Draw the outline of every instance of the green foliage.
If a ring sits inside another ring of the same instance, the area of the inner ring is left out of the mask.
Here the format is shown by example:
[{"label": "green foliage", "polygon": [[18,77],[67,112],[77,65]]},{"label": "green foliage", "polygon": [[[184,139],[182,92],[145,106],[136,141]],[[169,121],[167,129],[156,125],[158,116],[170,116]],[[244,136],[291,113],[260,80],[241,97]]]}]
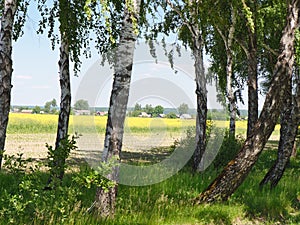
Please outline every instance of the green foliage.
[{"label": "green foliage", "polygon": [[23,0],[21,1],[17,1],[17,10],[15,15],[14,18],[13,32],[12,37],[14,41],[15,41],[24,34],[23,28],[26,21],[27,13],[29,4],[29,0]]},{"label": "green foliage", "polygon": [[89,109],[89,105],[88,101],[83,99],[80,99],[76,101],[74,105],[74,109],[77,110],[87,110]]},{"label": "green foliage", "polygon": [[137,103],[136,103],[134,107],[134,111],[141,111],[142,109],[142,105]]},{"label": "green foliage", "polygon": [[56,111],[55,106],[56,108],[57,104],[56,99],[52,99],[52,100],[45,103],[44,110],[45,113],[50,113],[54,114]]},{"label": "green foliage", "polygon": [[164,108],[160,105],[158,105],[154,107],[153,111],[152,116],[155,117],[159,116],[159,114],[163,114],[164,110]]},{"label": "green foliage", "polygon": [[[124,17],[124,10],[130,14],[130,19],[132,23],[133,31],[137,36],[140,28],[139,26],[137,16],[141,15],[134,6],[134,2],[131,0],[127,0],[124,2],[103,0],[86,0],[85,3],[84,10],[87,16],[88,20],[92,20],[95,16],[97,20],[101,21],[101,25],[95,24],[95,29],[101,29],[100,32],[96,31],[98,35],[97,40],[98,43],[97,46],[99,49],[100,53],[104,53],[108,60],[110,60],[109,52],[106,50],[112,49],[117,46],[120,35],[122,21]],[[99,13],[97,10],[99,7]]]},{"label": "green foliage", "polygon": [[176,113],[172,112],[169,112],[168,115],[167,113],[165,117],[168,118],[172,119],[176,119],[177,117]]},{"label": "green foliage", "polygon": [[35,114],[39,114],[41,110],[41,107],[37,106],[36,106],[32,109],[32,113]]},{"label": "green foliage", "polygon": [[252,33],[254,33],[255,29],[255,25],[253,17],[253,14],[249,6],[248,7],[245,1],[246,0],[242,0],[243,6],[243,10],[247,21],[247,25],[248,25]]},{"label": "green foliage", "polygon": [[230,134],[228,130],[225,133],[223,141],[221,146],[216,157],[213,162],[213,167],[218,170],[223,169],[224,165],[225,167],[229,161],[233,159],[241,148],[244,141],[244,139],[240,136],[237,137],[237,138],[231,135]]},{"label": "green foliage", "polygon": [[207,114],[207,118],[208,120],[212,120],[227,121],[229,120],[229,116],[228,113],[224,112],[224,110],[212,109],[211,110],[209,109]]},{"label": "green foliage", "polygon": [[128,115],[132,117],[138,117],[141,113],[143,111],[139,110],[135,110],[130,112],[129,113]]},{"label": "green foliage", "polygon": [[[220,128],[216,128],[213,122],[214,121],[207,121],[206,132],[206,142],[211,141],[212,144],[214,140],[209,140],[214,138],[217,136],[224,135],[224,138],[221,146],[216,156],[212,155],[212,157],[216,157],[213,160],[211,165],[207,165],[210,171],[212,170],[217,172],[218,171],[224,167],[230,160],[234,158],[240,149],[244,141],[244,140],[241,136],[235,137],[229,134],[229,132],[227,129],[224,134],[224,130]],[[184,143],[184,145],[189,146],[195,146],[195,127],[189,127],[186,132],[186,136],[185,139],[180,143]],[[192,166],[192,158],[188,164],[188,166]],[[211,158],[210,157],[208,152],[207,158]],[[191,144],[186,144],[186,143],[190,143]]]},{"label": "green foliage", "polygon": [[114,166],[116,166],[114,159],[112,159],[108,162],[102,162],[101,164],[96,170],[91,168],[87,167],[83,170],[82,169],[80,173],[73,178],[74,181],[81,186],[89,189],[93,187],[101,187],[104,191],[109,189],[110,188],[115,186],[116,184],[115,182],[110,180],[105,177],[106,176],[111,172]]},{"label": "green foliage", "polygon": [[60,183],[66,167],[66,163],[65,162],[66,160],[69,156],[70,152],[76,150],[77,148],[76,143],[76,139],[80,138],[79,137],[76,133],[75,137],[74,134],[69,140],[69,135],[65,138],[61,140],[58,146],[59,147],[54,148],[47,143],[46,142],[46,146],[48,150],[47,161],[48,161],[47,166],[51,169],[49,169],[51,177],[51,181],[50,185],[51,185],[56,188],[59,183]]},{"label": "green foliage", "polygon": [[154,111],[154,109],[152,105],[150,104],[146,104],[143,110],[148,114],[152,115]]},{"label": "green foliage", "polygon": [[259,183],[272,165],[277,156],[277,149],[266,149],[260,156],[252,171],[249,176],[236,193],[233,200],[234,202],[238,199],[245,204],[247,211],[251,217],[262,217],[274,222],[270,222],[270,224],[275,224],[274,221],[278,220],[280,224],[298,224],[300,219],[299,209],[300,207],[300,202],[297,198],[297,193],[299,189],[299,171],[300,173],[299,163],[300,157],[292,158],[289,165],[286,170],[278,185],[275,189],[271,189],[268,187],[264,187],[261,191],[259,188]]},{"label": "green foliage", "polygon": [[[91,53],[89,45],[91,40],[91,28],[98,26],[100,32],[103,30],[99,24],[97,26],[97,22],[93,23],[93,20],[88,20],[88,15],[84,13],[86,1],[74,0],[75,1],[63,0],[48,1],[46,0],[38,0],[37,8],[40,14],[40,18],[38,30],[37,32],[40,34],[46,33],[52,44],[52,49],[55,49],[56,44],[60,44],[62,37],[67,44],[68,44],[70,61],[74,62],[74,72],[76,76],[79,71],[81,64],[80,56],[90,57]],[[103,35],[99,36],[99,40],[103,39],[107,40],[107,36]],[[92,9],[95,9],[95,4],[91,4]],[[59,27],[56,28],[57,22],[59,20]],[[95,17],[98,16],[94,12]],[[58,29],[59,33],[56,32]]]},{"label": "green foliage", "polygon": [[25,173],[25,172],[27,168],[27,164],[31,162],[33,160],[31,159],[24,159],[23,157],[23,153],[17,153],[17,156],[13,155],[10,155],[4,154],[3,161],[4,159],[4,163],[3,165],[8,172],[16,174],[19,173]]},{"label": "green foliage", "polygon": [[187,104],[185,103],[184,103],[180,104],[180,106],[178,107],[178,111],[180,115],[188,113],[189,108]]},{"label": "green foliage", "polygon": [[[1,184],[2,182],[0,205],[0,214],[1,220],[0,224],[61,224],[70,220],[68,218],[71,212],[79,210],[81,192],[79,188],[75,186],[69,187],[70,184],[65,185],[55,190],[47,191],[43,191],[43,182],[47,175],[40,172],[40,170],[20,176],[10,176],[10,174],[1,174]],[[8,182],[12,185],[3,188],[3,183]]]},{"label": "green foliage", "polygon": [[51,102],[46,102],[44,107],[44,111],[45,113],[49,113],[50,112]]},{"label": "green foliage", "polygon": [[134,107],[133,111],[130,112],[128,116],[137,117],[139,116],[141,112],[145,112],[153,117],[157,117],[160,115],[158,114],[163,114],[164,110],[163,106],[159,105],[158,105],[154,107],[150,104],[146,104],[144,108],[141,105],[141,104],[136,103],[135,107]]},{"label": "green foliage", "polygon": [[[267,92],[273,75],[274,66],[280,51],[280,39],[282,35],[282,32],[285,26],[286,22],[287,5],[287,1],[276,1],[270,0],[260,2],[258,6],[256,6],[256,32],[258,43],[258,52],[259,68],[260,72],[265,78],[261,85],[263,92]],[[254,12],[254,6],[252,10]]]}]

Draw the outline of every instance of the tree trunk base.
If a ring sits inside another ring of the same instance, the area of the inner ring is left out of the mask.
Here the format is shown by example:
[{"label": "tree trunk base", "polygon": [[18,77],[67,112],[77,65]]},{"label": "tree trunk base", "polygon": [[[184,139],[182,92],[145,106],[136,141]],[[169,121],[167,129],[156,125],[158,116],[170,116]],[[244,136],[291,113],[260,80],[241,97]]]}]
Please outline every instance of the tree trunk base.
[{"label": "tree trunk base", "polygon": [[270,187],[271,189],[275,188],[283,175],[285,168],[286,167],[288,163],[286,163],[283,170],[276,167],[276,164],[274,165],[266,175],[262,181],[261,181],[259,185],[260,187],[261,188],[269,183],[270,183]]},{"label": "tree trunk base", "polygon": [[95,204],[94,209],[95,207],[95,214],[100,217],[105,218],[109,217],[113,217],[115,213],[115,207],[117,191],[117,185],[116,185],[113,187],[108,189],[98,188],[96,195]]}]

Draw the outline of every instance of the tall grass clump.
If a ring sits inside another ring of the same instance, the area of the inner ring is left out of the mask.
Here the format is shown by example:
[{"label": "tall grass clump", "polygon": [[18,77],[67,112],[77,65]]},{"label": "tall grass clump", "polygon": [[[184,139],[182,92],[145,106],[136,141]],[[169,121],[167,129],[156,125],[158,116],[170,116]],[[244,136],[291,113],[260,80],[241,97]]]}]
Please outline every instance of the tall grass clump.
[{"label": "tall grass clump", "polygon": [[255,165],[251,172],[244,182],[234,195],[233,197],[234,201],[240,202],[244,205],[249,217],[256,218],[263,218],[268,221],[271,221],[271,224],[279,221],[280,224],[299,224],[300,220],[300,202],[299,193],[300,181],[299,177],[300,171],[300,157],[292,158],[290,164],[285,171],[283,176],[275,189],[270,189],[270,186],[266,186],[262,189],[260,189],[259,184],[276,159],[276,148],[271,150],[264,150],[261,154],[258,161]]},{"label": "tall grass clump", "polygon": [[[207,153],[206,157],[209,162],[212,162],[211,165],[207,165],[204,167],[210,167],[207,169],[211,169],[219,171],[232,159],[234,158],[240,149],[244,141],[243,137],[241,135],[235,136],[231,135],[228,130],[221,127],[216,127],[215,121],[207,121],[206,136],[206,141],[211,143],[210,149],[214,147],[214,141],[218,142],[221,136],[222,142],[221,146],[215,146],[220,148],[218,149],[213,149],[213,153]],[[186,132],[186,138],[181,143],[195,143],[195,127],[189,127]],[[192,166],[192,158],[187,165]],[[217,150],[217,153],[215,154],[214,150]],[[189,147],[194,145],[190,144]]]}]

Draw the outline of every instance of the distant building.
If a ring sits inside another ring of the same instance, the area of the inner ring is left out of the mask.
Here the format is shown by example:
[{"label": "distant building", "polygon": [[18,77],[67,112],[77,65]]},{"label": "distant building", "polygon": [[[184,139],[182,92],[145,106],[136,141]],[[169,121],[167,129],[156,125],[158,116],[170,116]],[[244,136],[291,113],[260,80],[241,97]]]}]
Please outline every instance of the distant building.
[{"label": "distant building", "polygon": [[165,114],[159,114],[158,117],[163,118],[165,117]]},{"label": "distant building", "polygon": [[146,117],[150,118],[151,116],[152,115],[145,113],[147,112],[141,112],[139,116],[140,117]]},{"label": "distant building", "polygon": [[12,109],[12,112],[20,112],[19,108],[16,108],[16,107]]},{"label": "distant building", "polygon": [[74,110],[74,114],[77,115],[90,115],[91,113],[91,111],[89,110]]},{"label": "distant building", "polygon": [[96,115],[100,116],[104,116],[108,114],[108,112],[106,111],[98,111],[97,110]]},{"label": "distant building", "polygon": [[192,116],[189,114],[182,114],[181,116],[180,114],[180,119],[192,119]]},{"label": "distant building", "polygon": [[28,114],[32,114],[33,110],[29,109],[24,109],[20,111],[22,112],[20,113]]}]

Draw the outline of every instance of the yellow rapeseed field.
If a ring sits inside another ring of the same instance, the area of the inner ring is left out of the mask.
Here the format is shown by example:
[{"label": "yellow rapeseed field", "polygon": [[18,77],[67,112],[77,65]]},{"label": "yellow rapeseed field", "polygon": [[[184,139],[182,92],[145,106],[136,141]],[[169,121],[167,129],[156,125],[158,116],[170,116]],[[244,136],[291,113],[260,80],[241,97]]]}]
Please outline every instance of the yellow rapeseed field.
[{"label": "yellow rapeseed field", "polygon": [[[10,113],[9,120],[8,133],[55,133],[57,128],[58,115],[40,114],[30,114]],[[125,125],[125,131],[128,130],[135,133],[141,133],[148,132],[156,130],[166,130],[170,132],[174,132],[181,131],[191,126],[195,126],[195,120],[193,119],[189,120],[160,118],[148,118],[130,117],[126,118]],[[107,117],[97,116],[70,116],[70,133],[73,133],[78,130],[81,131],[88,131],[92,126],[96,128],[98,132],[104,132],[106,125]],[[247,121],[237,121],[236,126],[237,134],[245,134],[247,127]],[[226,128],[229,127],[229,121],[213,121],[214,126]],[[279,131],[280,125],[277,125],[273,134],[278,135]]]},{"label": "yellow rapeseed field", "polygon": [[[11,113],[9,117],[8,133],[55,133],[57,128],[58,115],[42,114],[29,114]],[[170,131],[176,131],[179,129],[186,128],[190,126],[195,126],[195,120],[168,119],[150,118],[146,118],[130,117],[125,120],[125,129],[129,129],[133,132],[146,132],[147,130],[158,129],[166,129]],[[70,116],[70,131],[73,132],[74,127],[83,130],[87,129],[91,126],[95,126],[99,131],[105,130],[106,125],[107,117],[95,116]]]}]

